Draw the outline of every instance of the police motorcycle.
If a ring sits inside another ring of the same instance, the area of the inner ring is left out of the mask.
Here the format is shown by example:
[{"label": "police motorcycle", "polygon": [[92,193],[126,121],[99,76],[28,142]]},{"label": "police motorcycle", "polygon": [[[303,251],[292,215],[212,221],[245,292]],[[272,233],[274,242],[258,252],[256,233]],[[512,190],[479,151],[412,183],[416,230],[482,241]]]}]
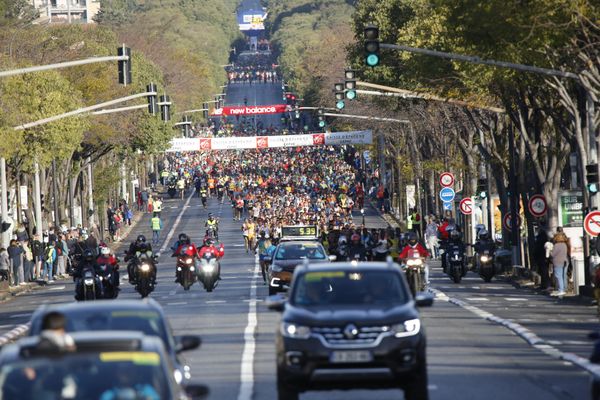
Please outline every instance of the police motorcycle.
[{"label": "police motorcycle", "polygon": [[115,268],[111,265],[107,263],[97,265],[98,267],[99,296],[104,299],[112,299],[117,298],[119,291],[118,285],[116,284],[115,279],[116,279]]},{"label": "police motorcycle", "polygon": [[446,266],[445,273],[452,279],[454,283],[460,283],[463,277],[466,275],[467,271],[465,256],[465,251],[464,244],[459,239],[461,234],[456,230],[452,230],[450,235],[451,239],[446,243],[444,255],[442,256],[446,257]]},{"label": "police motorcycle", "polygon": [[201,281],[204,287],[207,292],[211,292],[215,289],[218,284],[219,279],[220,275],[220,264],[216,255],[210,252],[206,252],[200,258],[197,272],[199,281]]},{"label": "police motorcycle", "polygon": [[474,261],[474,266],[477,270],[481,278],[486,282],[490,282],[495,274],[495,246],[494,242],[490,240],[487,230],[481,230],[478,234],[478,242],[473,246],[475,250]]},{"label": "police motorcycle", "polygon": [[405,262],[402,266],[406,276],[412,295],[416,296],[418,292],[421,292],[425,290],[425,269],[426,267],[424,258],[422,258],[417,249],[410,249],[408,252],[408,256]]},{"label": "police motorcycle", "polygon": [[177,256],[176,269],[176,274],[178,281],[187,292],[196,281],[196,255],[193,246],[189,245],[184,245]]},{"label": "police motorcycle", "polygon": [[154,289],[156,278],[156,265],[159,254],[154,255],[150,247],[136,252],[132,260],[132,265],[131,267],[133,275],[133,282],[135,286],[135,290],[144,298],[148,296]]},{"label": "police motorcycle", "polygon": [[176,181],[175,181],[172,179],[168,181],[167,192],[170,198],[172,199],[176,196],[177,192]]},{"label": "police motorcycle", "polygon": [[79,285],[83,285],[82,290],[82,300],[87,301],[96,300],[98,296],[98,278],[96,274],[95,269],[93,265],[87,265],[82,268],[81,278],[79,284]]}]

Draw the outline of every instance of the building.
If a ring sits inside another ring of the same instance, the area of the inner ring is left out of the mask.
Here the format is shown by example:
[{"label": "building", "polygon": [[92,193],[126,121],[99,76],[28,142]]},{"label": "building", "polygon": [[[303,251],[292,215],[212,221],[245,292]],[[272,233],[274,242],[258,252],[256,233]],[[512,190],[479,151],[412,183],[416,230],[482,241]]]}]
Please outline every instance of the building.
[{"label": "building", "polygon": [[40,18],[35,22],[42,23],[46,22],[53,23],[94,23],[93,19],[100,10],[100,0],[30,0],[35,8],[39,10],[40,14]]}]

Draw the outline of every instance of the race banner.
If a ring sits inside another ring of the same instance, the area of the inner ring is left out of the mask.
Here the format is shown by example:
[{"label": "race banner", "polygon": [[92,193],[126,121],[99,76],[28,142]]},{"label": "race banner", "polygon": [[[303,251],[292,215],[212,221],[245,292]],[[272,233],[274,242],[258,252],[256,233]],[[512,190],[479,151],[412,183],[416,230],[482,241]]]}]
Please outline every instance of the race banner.
[{"label": "race banner", "polygon": [[248,115],[271,114],[285,113],[286,112],[291,111],[291,106],[283,104],[277,104],[275,105],[269,105],[247,106],[226,106],[218,109],[214,109],[210,116],[244,116]]},{"label": "race banner", "polygon": [[171,147],[167,152],[199,151],[222,150],[257,149],[332,145],[343,145],[372,144],[372,131],[369,130],[365,131],[355,131],[311,134],[291,135],[260,136],[240,137],[198,138],[183,138],[173,139]]}]

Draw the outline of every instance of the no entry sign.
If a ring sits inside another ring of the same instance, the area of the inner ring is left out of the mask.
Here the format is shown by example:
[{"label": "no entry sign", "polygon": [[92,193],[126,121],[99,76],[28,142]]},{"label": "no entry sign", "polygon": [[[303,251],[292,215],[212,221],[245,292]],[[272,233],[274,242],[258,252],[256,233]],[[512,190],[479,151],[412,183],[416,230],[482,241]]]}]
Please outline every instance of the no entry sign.
[{"label": "no entry sign", "polygon": [[547,204],[544,196],[540,195],[535,195],[530,198],[528,203],[528,207],[531,214],[535,217],[540,217],[544,216],[547,212]]},{"label": "no entry sign", "polygon": [[453,174],[449,172],[445,172],[440,175],[439,182],[442,187],[451,187],[454,183],[455,179]]},{"label": "no entry sign", "polygon": [[[503,225],[505,229],[510,230],[512,229],[512,221],[513,221],[511,213],[508,213],[504,216],[503,221]],[[516,220],[517,228],[520,227],[521,223],[521,217],[517,214]]]},{"label": "no entry sign", "polygon": [[584,223],[584,228],[587,233],[591,236],[595,237],[600,235],[600,211],[592,211],[585,216]]},{"label": "no entry sign", "polygon": [[461,199],[459,206],[460,212],[466,215],[471,215],[473,211],[473,205],[472,198],[468,197]]}]

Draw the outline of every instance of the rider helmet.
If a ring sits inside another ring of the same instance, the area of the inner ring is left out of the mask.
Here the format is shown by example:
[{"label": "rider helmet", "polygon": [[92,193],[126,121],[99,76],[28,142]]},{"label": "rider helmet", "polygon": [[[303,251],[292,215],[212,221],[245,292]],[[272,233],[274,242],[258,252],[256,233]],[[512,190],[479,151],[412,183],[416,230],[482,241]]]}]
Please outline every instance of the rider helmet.
[{"label": "rider helmet", "polygon": [[355,233],[351,236],[351,242],[355,244],[359,244],[361,239],[359,234]]},{"label": "rider helmet", "polygon": [[450,233],[450,238],[454,240],[458,240],[460,238],[460,234],[458,230],[457,229],[453,229]]},{"label": "rider helmet", "polygon": [[489,238],[489,234],[487,230],[485,229],[481,229],[478,234],[479,241],[480,240],[488,240]]},{"label": "rider helmet", "polygon": [[110,255],[110,248],[109,248],[105,246],[104,246],[100,248],[100,251],[101,255]]},{"label": "rider helmet", "polygon": [[413,247],[416,246],[417,242],[417,237],[416,233],[412,232],[409,232],[407,235],[407,241],[409,245]]},{"label": "rider helmet", "polygon": [[208,213],[208,219],[212,219],[213,218],[213,214],[212,213]]},{"label": "rider helmet", "polygon": [[140,234],[140,235],[137,236],[136,241],[139,244],[141,244],[146,242],[146,238],[145,236]]},{"label": "rider helmet", "polygon": [[88,249],[86,249],[83,253],[83,260],[87,262],[92,262],[94,259],[94,255],[92,251]]},{"label": "rider helmet", "polygon": [[191,241],[188,235],[184,233],[181,233],[178,238],[179,238],[180,244],[191,244]]},{"label": "rider helmet", "polygon": [[210,246],[214,245],[215,241],[210,237],[208,237],[204,239],[204,245],[206,246]]}]

